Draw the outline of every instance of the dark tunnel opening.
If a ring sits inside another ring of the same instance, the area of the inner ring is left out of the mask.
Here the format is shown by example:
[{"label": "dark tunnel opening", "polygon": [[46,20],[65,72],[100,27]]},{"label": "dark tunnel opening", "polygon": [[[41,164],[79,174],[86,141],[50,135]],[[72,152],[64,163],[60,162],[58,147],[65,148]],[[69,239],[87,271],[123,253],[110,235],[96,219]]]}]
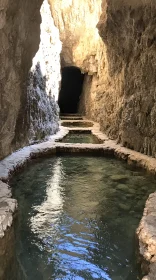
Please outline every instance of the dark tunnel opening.
[{"label": "dark tunnel opening", "polygon": [[62,75],[61,90],[60,90],[58,103],[60,108],[60,113],[63,114],[74,114],[78,112],[78,107],[80,96],[82,92],[84,78],[84,74],[82,74],[79,68],[72,66],[70,67],[64,67],[62,70]]}]

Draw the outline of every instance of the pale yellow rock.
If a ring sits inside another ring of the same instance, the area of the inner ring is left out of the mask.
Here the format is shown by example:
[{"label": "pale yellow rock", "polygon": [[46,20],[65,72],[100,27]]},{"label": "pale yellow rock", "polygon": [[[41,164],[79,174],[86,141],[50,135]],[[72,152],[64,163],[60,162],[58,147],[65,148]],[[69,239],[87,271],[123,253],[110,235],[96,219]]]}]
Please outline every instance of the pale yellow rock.
[{"label": "pale yellow rock", "polygon": [[142,264],[143,269],[146,268],[146,264],[144,267],[144,261],[149,263],[149,272],[148,276],[144,277],[143,280],[155,280],[156,278],[156,202],[155,204],[156,198],[156,193],[154,193],[150,195],[148,200],[147,200],[145,208],[143,217],[137,230],[137,234],[139,241],[139,245],[140,255],[142,256],[143,260],[143,266]]},{"label": "pale yellow rock", "polygon": [[117,139],[125,146],[146,154],[156,157],[156,104],[155,89],[156,85],[155,76],[155,57],[156,52],[155,47],[155,24],[156,4],[156,0],[132,0],[128,1],[124,0],[102,0],[90,0],[86,1],[68,0],[64,1],[58,0],[50,0],[52,12],[56,26],[59,28],[61,40],[63,44],[63,48],[61,56],[62,60],[62,67],[74,65],[80,68],[82,72],[86,73],[83,91],[80,102],[79,111],[88,117],[100,123],[102,130],[112,139]]},{"label": "pale yellow rock", "polygon": [[98,72],[98,68],[100,67],[99,62],[98,55],[99,57],[98,50],[99,50],[102,58],[103,44],[98,32],[96,26],[99,20],[101,13],[101,0],[92,0],[87,1],[83,0],[79,1],[75,0],[50,0],[51,9],[55,24],[59,28],[60,34],[60,38],[63,44],[62,55],[61,53],[62,62],[62,66],[69,66],[74,65],[81,68],[82,72],[93,74]]}]

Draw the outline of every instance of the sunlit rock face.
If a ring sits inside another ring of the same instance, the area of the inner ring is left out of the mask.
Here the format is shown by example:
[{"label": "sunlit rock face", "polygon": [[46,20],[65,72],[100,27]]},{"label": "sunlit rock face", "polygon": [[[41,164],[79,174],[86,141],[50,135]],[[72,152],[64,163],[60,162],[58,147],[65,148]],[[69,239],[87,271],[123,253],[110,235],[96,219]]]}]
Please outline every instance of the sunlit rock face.
[{"label": "sunlit rock face", "polygon": [[59,31],[55,26],[51,14],[50,7],[47,0],[45,0],[41,8],[41,14],[42,20],[41,27],[40,44],[39,49],[33,60],[33,64],[30,72],[27,91],[29,107],[29,111],[28,111],[30,119],[29,120],[30,125],[29,134],[29,141],[31,142],[36,141],[42,139],[47,135],[53,134],[57,132],[59,128],[59,108],[57,103],[61,77],[60,70],[60,54],[62,46],[59,37]]},{"label": "sunlit rock face", "polygon": [[156,237],[155,239],[156,233],[156,227],[155,222],[156,224],[155,215],[156,211],[154,210],[156,209],[155,205],[156,197],[156,193],[152,193],[149,197],[146,203],[143,216],[137,230],[137,236],[139,243],[139,252],[142,263],[142,270],[145,275],[149,274],[142,279],[143,280],[155,280],[156,278]]},{"label": "sunlit rock face", "polygon": [[59,28],[60,34],[60,38],[63,44],[61,56],[62,62],[62,66],[76,66],[80,68],[82,72],[96,73],[98,66],[97,49],[102,41],[98,33],[96,26],[99,20],[101,12],[101,0],[83,0],[79,1],[75,0],[50,0],[51,9],[55,24]]},{"label": "sunlit rock face", "polygon": [[51,0],[51,8],[55,23],[60,31],[61,40],[63,44],[62,59],[62,66],[67,66],[72,65],[80,67],[81,71],[90,74],[85,77],[84,86],[80,104],[80,112],[100,123],[101,129],[107,133],[111,139],[116,139],[126,146],[149,155],[156,156],[156,97],[155,90],[156,86],[155,49],[156,36],[155,32],[156,1],[142,0],[137,1],[133,0],[128,1],[124,0],[103,0],[101,5],[101,1],[74,1],[69,0],[65,1]]},{"label": "sunlit rock face", "polygon": [[17,1],[13,0],[0,0],[0,59],[1,63],[0,68],[0,159],[9,154],[12,150],[22,146],[27,142],[26,128],[26,124],[24,124],[26,104],[26,94],[23,90],[29,69],[30,69],[33,57],[37,51],[39,45],[40,27],[40,7],[43,0],[37,0],[29,1],[21,0]]},{"label": "sunlit rock face", "polygon": [[[55,25],[59,30],[63,46],[61,56],[62,66],[78,66],[86,75],[79,110],[88,117],[99,122],[102,130],[106,132],[112,139],[116,139],[126,146],[149,155],[156,156],[156,96],[155,92],[156,84],[155,74],[156,54],[155,41],[156,36],[155,31],[156,2],[152,0],[117,0],[86,0],[49,0]],[[26,1],[0,0],[0,7],[1,12],[0,23],[1,56],[0,81],[0,159],[7,155],[13,150],[25,145],[34,140],[39,139],[50,133],[54,133],[58,128],[58,110],[55,102],[58,90],[60,76],[59,71],[58,56],[61,48],[59,42],[57,49],[58,36],[52,20],[48,14],[47,20],[49,24],[45,22],[45,30],[49,26],[46,38],[40,45],[40,58],[33,63],[28,90],[26,90],[26,83],[28,71],[31,66],[32,59],[37,51],[39,44],[40,22],[40,8],[42,0]],[[46,49],[43,42],[48,42]],[[53,41],[50,47],[49,38]],[[51,54],[53,59],[49,60]]]},{"label": "sunlit rock face", "polygon": [[113,0],[108,1],[104,0],[102,6],[102,13],[98,25],[99,32],[105,46],[102,57],[99,61],[99,68],[96,74],[91,77],[86,77],[83,96],[82,95],[80,110],[89,117],[100,122],[101,129],[107,133],[111,138],[116,139],[126,146],[148,155],[156,156],[156,90],[155,92],[156,84],[156,27],[155,23],[156,11],[156,4],[155,0],[149,1],[142,0],[138,1],[132,0],[131,1],[121,0],[117,1]]}]

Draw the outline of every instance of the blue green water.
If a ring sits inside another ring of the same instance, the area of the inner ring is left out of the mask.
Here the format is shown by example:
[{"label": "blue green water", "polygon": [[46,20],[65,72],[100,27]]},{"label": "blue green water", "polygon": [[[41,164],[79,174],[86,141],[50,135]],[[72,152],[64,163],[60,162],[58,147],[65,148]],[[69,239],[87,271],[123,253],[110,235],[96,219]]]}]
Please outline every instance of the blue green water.
[{"label": "blue green water", "polygon": [[135,231],[141,218],[145,202],[149,194],[155,190],[155,180],[139,171],[133,170],[125,164],[114,159],[109,159],[100,157],[66,156],[49,158],[32,164],[28,167],[20,174],[15,177],[12,183],[14,196],[18,201],[19,207],[18,218],[15,229],[16,239],[16,253],[19,266],[23,276],[19,276],[17,280],[29,279],[30,280],[50,280],[54,279],[61,280],[84,280],[100,279],[109,280],[134,280],[139,279],[139,271],[136,264],[135,249]]},{"label": "blue green water", "polygon": [[71,122],[65,121],[61,123],[62,126],[69,127],[92,127],[93,125],[93,123],[91,122],[83,121],[85,122],[73,121],[75,122],[69,121]]},{"label": "blue green water", "polygon": [[60,142],[67,143],[84,143],[99,144],[103,142],[99,140],[98,139],[98,138],[91,133],[69,133],[68,135],[63,138]]}]

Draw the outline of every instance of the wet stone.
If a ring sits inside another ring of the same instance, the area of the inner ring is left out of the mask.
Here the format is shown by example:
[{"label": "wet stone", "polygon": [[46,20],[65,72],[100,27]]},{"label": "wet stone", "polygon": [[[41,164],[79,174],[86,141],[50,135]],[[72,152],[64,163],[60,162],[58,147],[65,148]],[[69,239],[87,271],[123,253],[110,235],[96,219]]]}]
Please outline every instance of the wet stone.
[{"label": "wet stone", "polygon": [[127,199],[128,199],[133,197],[133,194],[126,194]]},{"label": "wet stone", "polygon": [[130,187],[129,186],[128,192],[133,195],[134,194],[136,193],[136,190]]},{"label": "wet stone", "polygon": [[124,203],[119,203],[118,207],[120,207],[118,208],[124,211],[129,211],[131,207],[130,205],[122,204]]},{"label": "wet stone", "polygon": [[112,180],[112,181],[124,183],[125,182],[128,180],[127,176],[121,175],[114,175],[109,178]]},{"label": "wet stone", "polygon": [[135,213],[134,209],[133,211],[128,212],[130,213],[130,215],[134,215]]},{"label": "wet stone", "polygon": [[116,186],[117,189],[123,191],[124,192],[128,192],[129,191],[129,187],[127,185],[123,184],[120,184]]}]

